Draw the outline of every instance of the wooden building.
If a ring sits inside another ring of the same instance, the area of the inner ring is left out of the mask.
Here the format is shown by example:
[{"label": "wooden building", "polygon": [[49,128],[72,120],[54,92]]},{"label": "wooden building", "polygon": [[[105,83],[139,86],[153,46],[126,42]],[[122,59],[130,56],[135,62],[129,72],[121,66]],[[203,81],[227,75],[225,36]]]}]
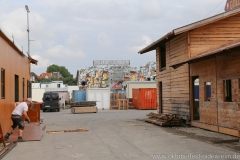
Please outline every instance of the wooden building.
[{"label": "wooden building", "polygon": [[191,121],[191,125],[202,128],[235,136],[239,136],[240,124],[240,69],[237,67],[240,67],[240,9],[229,11],[179,28],[175,29],[139,52],[141,54],[154,50],[156,50],[157,74],[157,81],[158,109],[159,113],[170,114],[177,114],[187,121]]},{"label": "wooden building", "polygon": [[1,96],[0,103],[0,121],[3,131],[4,135],[12,124],[11,117],[11,113],[15,106],[15,102],[26,100],[30,95],[30,64],[37,64],[37,61],[33,59],[28,55],[27,57],[23,52],[7,34],[0,27],[0,72],[1,70],[0,79],[1,80],[0,91]]}]

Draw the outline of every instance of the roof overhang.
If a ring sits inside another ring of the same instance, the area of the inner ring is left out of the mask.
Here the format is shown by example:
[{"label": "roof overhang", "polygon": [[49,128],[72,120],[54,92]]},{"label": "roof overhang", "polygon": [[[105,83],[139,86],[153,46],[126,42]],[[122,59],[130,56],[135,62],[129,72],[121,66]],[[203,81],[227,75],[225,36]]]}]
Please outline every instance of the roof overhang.
[{"label": "roof overhang", "polygon": [[28,56],[29,61],[30,59],[30,63],[37,65],[38,61],[34,59],[29,55]]},{"label": "roof overhang", "polygon": [[150,45],[139,51],[138,53],[143,54],[150,51],[155,50],[159,45],[160,47],[161,43],[168,42],[166,41],[170,40],[175,37],[174,33],[172,32],[170,32],[164,36],[156,41],[154,42]]},{"label": "roof overhang", "polygon": [[161,38],[154,42],[148,46],[144,48],[137,53],[142,54],[143,54],[150,51],[154,50],[159,46],[164,43],[165,43],[178,35],[185,32],[201,27],[214,22],[227,18],[240,13],[240,8],[233,10],[216,15],[199,21],[175,29]]}]

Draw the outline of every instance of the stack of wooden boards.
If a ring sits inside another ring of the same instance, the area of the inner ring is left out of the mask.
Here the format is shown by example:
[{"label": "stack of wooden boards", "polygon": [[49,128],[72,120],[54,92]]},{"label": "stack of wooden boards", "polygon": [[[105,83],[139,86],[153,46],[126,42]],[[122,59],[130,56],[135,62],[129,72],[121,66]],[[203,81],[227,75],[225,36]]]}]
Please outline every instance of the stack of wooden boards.
[{"label": "stack of wooden boards", "polygon": [[164,127],[179,126],[181,126],[181,117],[180,119],[177,115],[173,114],[172,115],[166,114],[154,113],[152,112],[146,115],[149,117],[145,118],[145,122],[153,123],[154,124]]},{"label": "stack of wooden boards", "polygon": [[76,113],[96,113],[98,110],[96,106],[96,101],[83,101],[81,102],[73,102],[70,104],[71,108],[71,112],[75,114]]}]

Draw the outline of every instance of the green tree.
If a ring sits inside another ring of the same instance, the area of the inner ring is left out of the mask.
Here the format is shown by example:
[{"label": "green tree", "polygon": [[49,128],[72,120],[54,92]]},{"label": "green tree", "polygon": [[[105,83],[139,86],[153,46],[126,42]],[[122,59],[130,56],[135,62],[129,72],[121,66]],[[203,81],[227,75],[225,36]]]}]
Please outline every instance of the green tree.
[{"label": "green tree", "polygon": [[66,84],[70,85],[69,86],[73,85],[77,85],[77,82],[75,78],[69,77],[67,77],[63,79],[63,83]]},{"label": "green tree", "polygon": [[65,78],[68,77],[72,77],[72,76],[68,70],[63,66],[59,66],[54,64],[52,65],[51,65],[47,67],[47,71],[46,72],[50,73],[54,72],[58,72],[62,74],[61,75]]},{"label": "green tree", "polygon": [[[49,82],[58,80],[62,80],[64,84],[68,84],[69,86],[73,85],[77,85],[77,82],[75,78],[73,78],[73,74],[72,76],[69,71],[63,66],[59,66],[54,64],[52,65],[51,65],[47,67],[47,71],[46,72],[50,73],[54,72],[58,72],[62,74],[61,75],[65,78],[61,78],[59,79],[51,77],[52,78],[46,79],[44,80],[45,82]],[[42,81],[44,81],[42,80],[40,80]]]}]

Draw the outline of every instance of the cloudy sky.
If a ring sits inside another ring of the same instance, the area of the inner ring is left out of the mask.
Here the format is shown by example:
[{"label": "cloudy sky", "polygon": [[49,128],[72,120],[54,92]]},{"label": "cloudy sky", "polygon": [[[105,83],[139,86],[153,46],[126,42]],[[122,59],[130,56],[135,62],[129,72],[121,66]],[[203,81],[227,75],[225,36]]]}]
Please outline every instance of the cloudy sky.
[{"label": "cloudy sky", "polygon": [[61,66],[65,66],[75,78],[78,69],[88,67],[92,65],[94,60],[130,60],[131,66],[140,66],[151,61],[155,61],[155,52],[150,52],[140,56],[137,52],[174,29],[205,18],[217,14],[224,12],[224,7],[227,0],[20,0],[0,0],[0,27],[7,31],[9,35],[13,35],[16,42],[26,51],[28,50],[27,40],[27,13],[24,5],[28,5],[30,11],[29,15],[30,35],[30,45],[30,53],[32,57],[38,61],[38,65],[32,65],[32,72],[39,74],[46,71],[46,69],[49,65],[54,64]]}]

